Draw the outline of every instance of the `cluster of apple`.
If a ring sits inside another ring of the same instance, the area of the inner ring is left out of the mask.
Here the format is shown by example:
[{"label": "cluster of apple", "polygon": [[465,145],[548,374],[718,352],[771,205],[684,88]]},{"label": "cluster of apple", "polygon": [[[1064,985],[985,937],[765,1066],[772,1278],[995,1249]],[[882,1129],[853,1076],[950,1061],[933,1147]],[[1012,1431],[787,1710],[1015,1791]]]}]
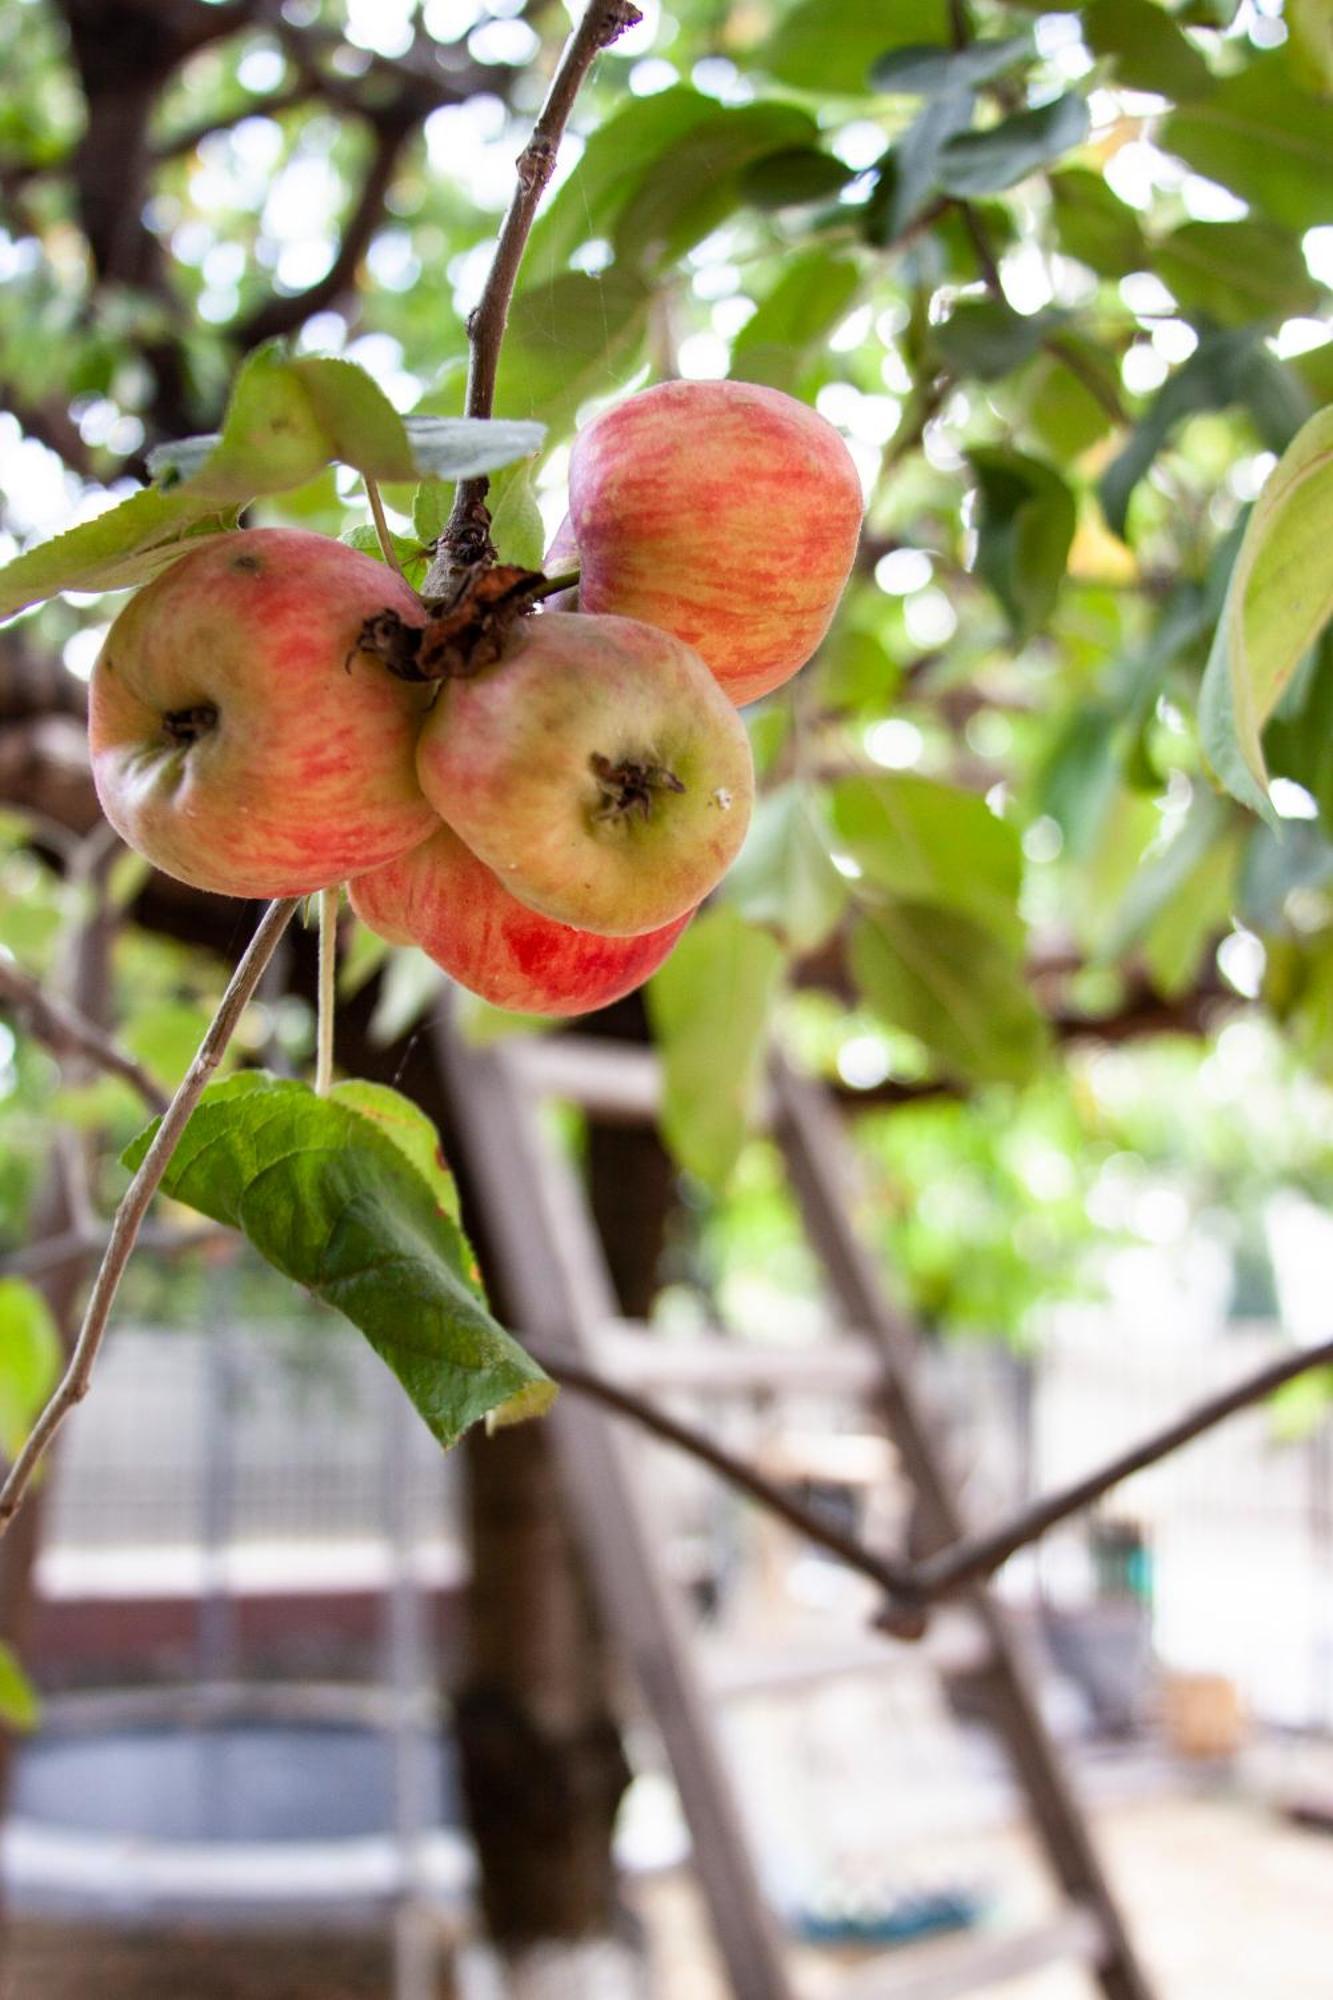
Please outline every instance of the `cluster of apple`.
[{"label": "cluster of apple", "polygon": [[548,569],[579,568],[578,610],[550,607],[514,620],[491,662],[432,686],[397,677],[363,640],[376,620],[424,630],[428,613],[414,592],[382,565],[323,536],[255,529],[203,541],[131,600],[112,626],[92,677],[90,729],[94,778],[106,815],[129,844],[169,874],[206,890],[248,897],[302,894],[347,880],[356,912],[390,942],[419,945],[460,982],[498,1006],[567,1015],[610,1003],[654,972],[742,844],[753,798],[753,766],[737,707],[781,685],[810,657],[830,622],[853,557],[862,513],[859,480],[839,435],[804,403],[752,384],[668,382],[602,415],[578,437],[571,460],[570,513],[548,557]]}]

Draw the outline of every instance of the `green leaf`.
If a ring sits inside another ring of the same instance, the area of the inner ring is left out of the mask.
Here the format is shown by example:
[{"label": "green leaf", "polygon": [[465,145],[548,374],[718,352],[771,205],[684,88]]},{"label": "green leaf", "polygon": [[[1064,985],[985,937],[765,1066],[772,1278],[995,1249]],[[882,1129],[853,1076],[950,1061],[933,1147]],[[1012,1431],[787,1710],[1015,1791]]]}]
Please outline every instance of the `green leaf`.
[{"label": "green leaf", "polygon": [[1333,156],[1333,103],[1303,92],[1285,49],[1251,59],[1233,75],[1221,81],[1206,99],[1177,110],[1165,121],[1157,142],[1203,175],[1226,186],[1262,212],[1270,220],[1297,233],[1329,221],[1329,161]]},{"label": "green leaf", "polygon": [[790,259],[777,283],[733,341],[730,373],[735,378],[794,392],[811,359],[823,348],[830,332],[848,311],[861,285],[861,272],[853,260],[813,248]]},{"label": "green leaf", "polygon": [[[1300,782],[1318,803],[1324,831],[1333,837],[1333,628],[1328,629],[1305,667],[1296,671],[1262,737],[1269,772]],[[1288,823],[1283,832],[1292,839],[1297,829]]]},{"label": "green leaf", "polygon": [[[398,534],[390,530],[389,540],[398,564],[411,584],[416,587],[424,577],[426,562],[421,546],[413,539]],[[381,562],[386,560],[377,530],[372,523],[360,523],[342,532],[338,539],[346,545]]]},{"label": "green leaf", "polygon": [[569,271],[548,284],[524,291],[512,304],[499,370],[497,404],[508,411],[541,413],[555,436],[568,428],[583,401],[613,392],[632,370],[646,322],[651,290],[640,277],[614,265],[598,275]]},{"label": "green leaf", "polygon": [[770,152],[742,169],[737,180],[741,200],[762,210],[773,211],[830,199],[856,177],[856,171],[826,152],[810,147],[796,147]]},{"label": "green leaf", "polygon": [[1099,488],[1105,518],[1117,534],[1124,535],[1130,497],[1139,480],[1145,476],[1176,425],[1189,415],[1250,401],[1264,388],[1264,372],[1272,365],[1262,350],[1259,328],[1236,328],[1205,336],[1193,354],[1163,384],[1123,450],[1106,470]]},{"label": "green leaf", "polygon": [[940,150],[938,185],[949,194],[968,199],[1010,188],[1083,142],[1089,126],[1088,106],[1080,96],[1070,93],[1039,109],[1016,113],[984,131],[960,133],[949,139]]},{"label": "green leaf", "polygon": [[1297,239],[1277,233],[1269,224],[1246,220],[1229,223],[1187,222],[1153,246],[1150,262],[1184,309],[1225,325],[1245,326],[1255,321],[1285,318],[1313,311],[1321,293],[1310,274]]},{"label": "green leaf", "polygon": [[[437,1128],[421,1107],[390,1087],[371,1080],[352,1078],[334,1083],[329,1097],[369,1119],[395,1143],[433,1191],[440,1206],[453,1221],[461,1225],[461,1211],[456,1181],[446,1162]],[[481,1296],[480,1280],[474,1272],[474,1287]]]},{"label": "green leaf", "polygon": [[34,1729],[40,1720],[40,1707],[37,1695],[11,1648],[0,1642],[0,1724],[9,1729],[26,1733]]},{"label": "green leaf", "polygon": [[492,519],[491,531],[494,544],[502,561],[535,570],[542,569],[546,544],[545,526],[536,497],[530,466],[520,465],[508,469],[492,482],[488,498]]},{"label": "green leaf", "polygon": [[412,515],[414,529],[423,546],[433,546],[445,528],[451,511],[453,495],[451,485],[446,481],[430,479],[418,484],[413,497]]},{"label": "green leaf", "polygon": [[1182,822],[1166,846],[1157,846],[1140,864],[1109,929],[1103,949],[1105,957],[1119,958],[1144,939],[1158,919],[1179,897],[1221,839],[1231,816],[1229,808],[1215,793],[1199,787]]},{"label": "green leaf", "polygon": [[577,169],[556,193],[534,226],[520,273],[519,292],[548,286],[567,269],[571,254],[587,240],[609,234],[619,214],[665,150],[717,116],[717,100],[681,84],[644,99],[634,98],[589,135]]},{"label": "green leaf", "polygon": [[830,5],[830,0],[804,0],[788,10],[755,50],[754,60],[772,75],[797,88],[819,94],[868,95],[875,87],[871,80],[872,65],[887,49],[908,44],[946,43],[951,31],[947,0],[897,0],[891,9],[852,0]]},{"label": "green leaf", "polygon": [[402,419],[411,449],[411,470],[406,476],[455,481],[492,472],[529,457],[542,448],[547,428],[540,422],[422,415]]},{"label": "green leaf", "polygon": [[930,1050],[948,1072],[977,1081],[1023,1082],[1031,1076],[1046,1044],[1045,1024],[1031,997],[1015,953],[990,930],[958,911],[923,902],[890,901],[863,913],[852,933],[849,954],[852,973],[865,999],[888,1024],[912,1034]]},{"label": "green leaf", "polygon": [[[188,499],[149,487],[129,496],[111,509],[25,552],[0,569],[0,620],[66,590],[87,591],[117,590],[146,582],[183,554],[182,542],[198,526],[201,517]],[[216,513],[211,533],[230,527],[230,518]]]},{"label": "green leaf", "polygon": [[805,784],[793,781],[759,798],[743,847],[727,877],[723,893],[748,922],[779,930],[798,954],[813,951],[826,941],[846,908],[848,886],[832,862],[817,795]]},{"label": "green leaf", "polygon": [[1000,300],[988,299],[965,299],[956,304],[948,319],[933,330],[933,341],[942,362],[951,374],[987,381],[998,380],[1029,361],[1047,339],[1064,324],[1065,315],[1057,313],[1018,314]]},{"label": "green leaf", "polygon": [[59,1378],[63,1357],[59,1333],[44,1295],[20,1278],[1,1278],[0,1283],[0,1447],[10,1459],[14,1458]]},{"label": "green leaf", "polygon": [[[1261,733],[1293,675],[1333,615],[1333,410],[1321,411],[1303,427],[1269,478],[1251,514],[1238,555],[1206,672],[1201,712],[1206,711],[1205,746],[1219,776],[1247,804],[1256,805],[1255,791],[1266,798],[1267,778]],[[1231,743],[1253,783],[1238,788]]]},{"label": "green leaf", "polygon": [[618,260],[635,269],[674,263],[744,201],[743,174],[769,155],[814,150],[820,133],[810,114],[790,104],[763,101],[717,111],[658,156],[653,173],[644,179],[623,208],[611,233]]},{"label": "green leaf", "polygon": [[1129,88],[1153,92],[1180,102],[1207,94],[1215,81],[1206,61],[1166,10],[1154,0],[1093,0],[1083,17],[1084,39],[1095,54],[1113,58],[1118,80]]},{"label": "green leaf", "polygon": [[1068,485],[1052,466],[1017,452],[999,448],[973,451],[969,460],[977,477],[980,503],[977,525],[978,542],[975,568],[1005,608],[1016,644],[1022,644],[1043,628],[1054,608],[1063,579],[1076,521],[1076,505]]},{"label": "green leaf", "polygon": [[1123,203],[1100,176],[1084,168],[1070,168],[1050,177],[1048,184],[1055,235],[1062,253],[1082,262],[1099,275],[1115,279],[1148,266],[1149,255],[1141,226],[1133,210]]},{"label": "green leaf", "polygon": [[[514,1421],[546,1409],[555,1391],[544,1374],[491,1315],[477,1293],[473,1255],[454,1219],[437,1165],[420,1165],[422,1135],[409,1110],[390,1110],[380,1094],[317,1096],[303,1083],[249,1071],[208,1087],[167,1168],[162,1189],[214,1220],[239,1229],[271,1264],[357,1325],[399,1379],[436,1438],[447,1448],[476,1420]],[[156,1128],[152,1126],[126,1153],[126,1165],[138,1165]]]},{"label": "green leaf", "polygon": [[1290,38],[1292,70],[1304,87],[1321,96],[1333,96],[1333,9],[1327,0],[1287,0],[1284,15]]},{"label": "green leaf", "polygon": [[949,906],[1016,945],[1023,935],[1016,908],[1022,873],[1021,848],[1016,828],[995,816],[978,795],[909,772],[837,780],[830,792],[833,823],[839,841],[875,888],[913,903]]},{"label": "green leaf", "polygon": [[1004,74],[1034,51],[1029,33],[1003,39],[979,40],[962,49],[926,44],[909,45],[890,50],[874,63],[870,79],[876,87],[892,94],[932,97],[973,89]]},{"label": "green leaf", "polygon": [[970,93],[956,93],[930,101],[881,161],[876,185],[862,212],[866,240],[880,247],[888,247],[920,215],[930,198],[938,192],[944,148],[957,136],[967,133],[975,105]]},{"label": "green leaf", "polygon": [[151,454],[148,467],[164,490],[188,496],[198,511],[238,506],[259,494],[275,493],[308,482],[334,455],[332,440],[283,345],[275,340],[257,349],[243,362],[234,382],[220,433],[213,437],[191,438],[160,447]]},{"label": "green leaf", "polygon": [[662,1127],[667,1143],[682,1166],[713,1188],[722,1188],[736,1163],[751,1123],[766,1050],[768,1026],[783,967],[782,947],[768,931],[752,927],[734,908],[723,905],[698,916],[647,988],[648,1009],[664,1072]]}]

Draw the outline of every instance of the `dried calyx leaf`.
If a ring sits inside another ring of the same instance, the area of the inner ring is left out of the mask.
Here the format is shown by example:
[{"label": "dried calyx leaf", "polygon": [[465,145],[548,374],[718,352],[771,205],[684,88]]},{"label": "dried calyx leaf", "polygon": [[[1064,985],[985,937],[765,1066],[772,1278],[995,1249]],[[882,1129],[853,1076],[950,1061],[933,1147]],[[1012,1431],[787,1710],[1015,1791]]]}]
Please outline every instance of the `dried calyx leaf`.
[{"label": "dried calyx leaf", "polygon": [[384,611],[367,620],[358,636],[357,649],[373,654],[397,677],[419,683],[469,677],[498,659],[515,621],[527,615],[541,598],[569,585],[569,577],[549,579],[541,572],[508,565],[479,563],[460,572],[451,596],[431,601],[431,615],[422,627],[407,624],[396,612]]}]

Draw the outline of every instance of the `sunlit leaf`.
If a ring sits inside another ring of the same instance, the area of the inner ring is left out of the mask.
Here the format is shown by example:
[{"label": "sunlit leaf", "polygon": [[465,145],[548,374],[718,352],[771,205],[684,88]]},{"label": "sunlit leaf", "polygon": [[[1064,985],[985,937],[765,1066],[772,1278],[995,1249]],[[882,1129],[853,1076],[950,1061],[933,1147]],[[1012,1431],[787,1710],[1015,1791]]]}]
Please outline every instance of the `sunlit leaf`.
[{"label": "sunlit leaf", "polygon": [[721,1188],[733,1170],[750,1127],[766,1049],[769,1022],[782,971],[783,950],[771,933],[747,923],[737,910],[726,905],[705,912],[689,927],[669,960],[647,985],[647,1004],[664,1071],[662,1131],[675,1156],[685,1168],[710,1186]]},{"label": "sunlit leaf", "polygon": [[779,930],[797,952],[813,951],[828,938],[847,904],[847,886],[832,860],[818,795],[807,784],[789,783],[759,798],[743,847],[723,885],[726,897],[749,922]]},{"label": "sunlit leaf", "polygon": [[62,1362],[62,1349],[59,1334],[45,1297],[32,1286],[20,1278],[0,1278],[0,1446],[11,1459],[17,1452],[57,1382]]},{"label": "sunlit leaf", "polygon": [[889,900],[860,914],[852,933],[849,953],[852,973],[865,999],[887,1023],[916,1036],[950,1073],[975,1080],[1021,1082],[1030,1077],[1047,1044],[1045,1026],[1011,948],[990,930],[958,911],[931,903]]},{"label": "sunlit leaf", "polygon": [[1017,830],[996,816],[977,794],[909,772],[887,772],[873,776],[840,778],[831,789],[831,809],[838,845],[855,860],[873,887],[909,902],[948,905],[1015,944],[1021,934],[1017,906],[1023,858]]},{"label": "sunlit leaf", "polygon": [[[1294,673],[1333,615],[1333,407],[1320,413],[1304,426],[1267,481],[1246,528],[1210,656],[1205,683],[1205,745],[1221,777],[1246,803],[1255,804],[1266,795],[1267,775],[1261,738],[1265,725]],[[1238,784],[1235,764],[1226,751],[1229,735],[1252,784]]]}]

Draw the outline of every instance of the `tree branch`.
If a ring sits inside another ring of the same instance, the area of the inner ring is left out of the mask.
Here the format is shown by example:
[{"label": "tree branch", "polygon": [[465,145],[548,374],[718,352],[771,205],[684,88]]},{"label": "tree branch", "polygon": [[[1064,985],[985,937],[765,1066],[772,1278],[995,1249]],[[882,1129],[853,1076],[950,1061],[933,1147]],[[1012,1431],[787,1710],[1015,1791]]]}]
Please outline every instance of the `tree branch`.
[{"label": "tree branch", "polygon": [[727,1451],[702,1432],[667,1413],[661,1407],[576,1360],[548,1350],[528,1348],[536,1361],[562,1386],[599,1403],[690,1456],[785,1523],[806,1540],[822,1548],[881,1587],[892,1598],[911,1598],[916,1590],[912,1566],[878,1555],[859,1539],[840,1530],[818,1511],[802,1505],[748,1462]]},{"label": "tree branch", "polygon": [[112,1037],[63,1000],[46,994],[37,980],[14,965],[0,959],[0,1004],[13,1012],[26,1027],[59,1061],[77,1055],[106,1073],[117,1076],[130,1085],[154,1114],[165,1112],[169,1099],[144,1066],[116,1043]]},{"label": "tree branch", "polygon": [[94,1280],[78,1339],[64,1376],[14,1462],[0,1490],[0,1535],[6,1531],[40,1462],[65,1418],[87,1393],[116,1293],[147,1211],[185,1126],[218,1064],[276,946],[298,908],[300,899],[292,898],[270,903],[233,975],[190,1068],[172,1098],[146,1154],[116,1210],[106,1251]]},{"label": "tree branch", "polygon": [[248,318],[229,330],[233,339],[246,351],[267,340],[291,333],[314,314],[329,307],[353,287],[358,266],[378,226],[402,151],[419,124],[416,108],[403,104],[386,107],[375,117],[372,157],[356,203],[343,229],[338,251],[328,271],[310,286],[291,296],[272,298]]},{"label": "tree branch", "polygon": [[[492,415],[500,349],[521,261],[542,195],[554,168],[561,138],[579,91],[598,53],[642,17],[629,0],[588,0],[582,19],[567,43],[528,142],[517,161],[517,181],[480,302],[469,319],[470,352],[465,414],[484,418]],[[490,484],[485,475],[459,482],[451,514],[423,588],[425,598],[447,594],[451,572],[494,557],[486,499]]]},{"label": "tree branch", "polygon": [[1297,1350],[1270,1363],[1231,1387],[1208,1398],[1148,1438],[1106,1463],[1102,1468],[1019,1511],[999,1527],[940,1552],[916,1565],[914,1587],[924,1599],[938,1600],[992,1573],[1020,1548],[1035,1540],[1071,1515],[1087,1508],[1113,1487],[1188,1444],[1228,1418],[1265,1399],[1287,1383],[1319,1367],[1333,1367],[1333,1339],[1314,1347]]}]

